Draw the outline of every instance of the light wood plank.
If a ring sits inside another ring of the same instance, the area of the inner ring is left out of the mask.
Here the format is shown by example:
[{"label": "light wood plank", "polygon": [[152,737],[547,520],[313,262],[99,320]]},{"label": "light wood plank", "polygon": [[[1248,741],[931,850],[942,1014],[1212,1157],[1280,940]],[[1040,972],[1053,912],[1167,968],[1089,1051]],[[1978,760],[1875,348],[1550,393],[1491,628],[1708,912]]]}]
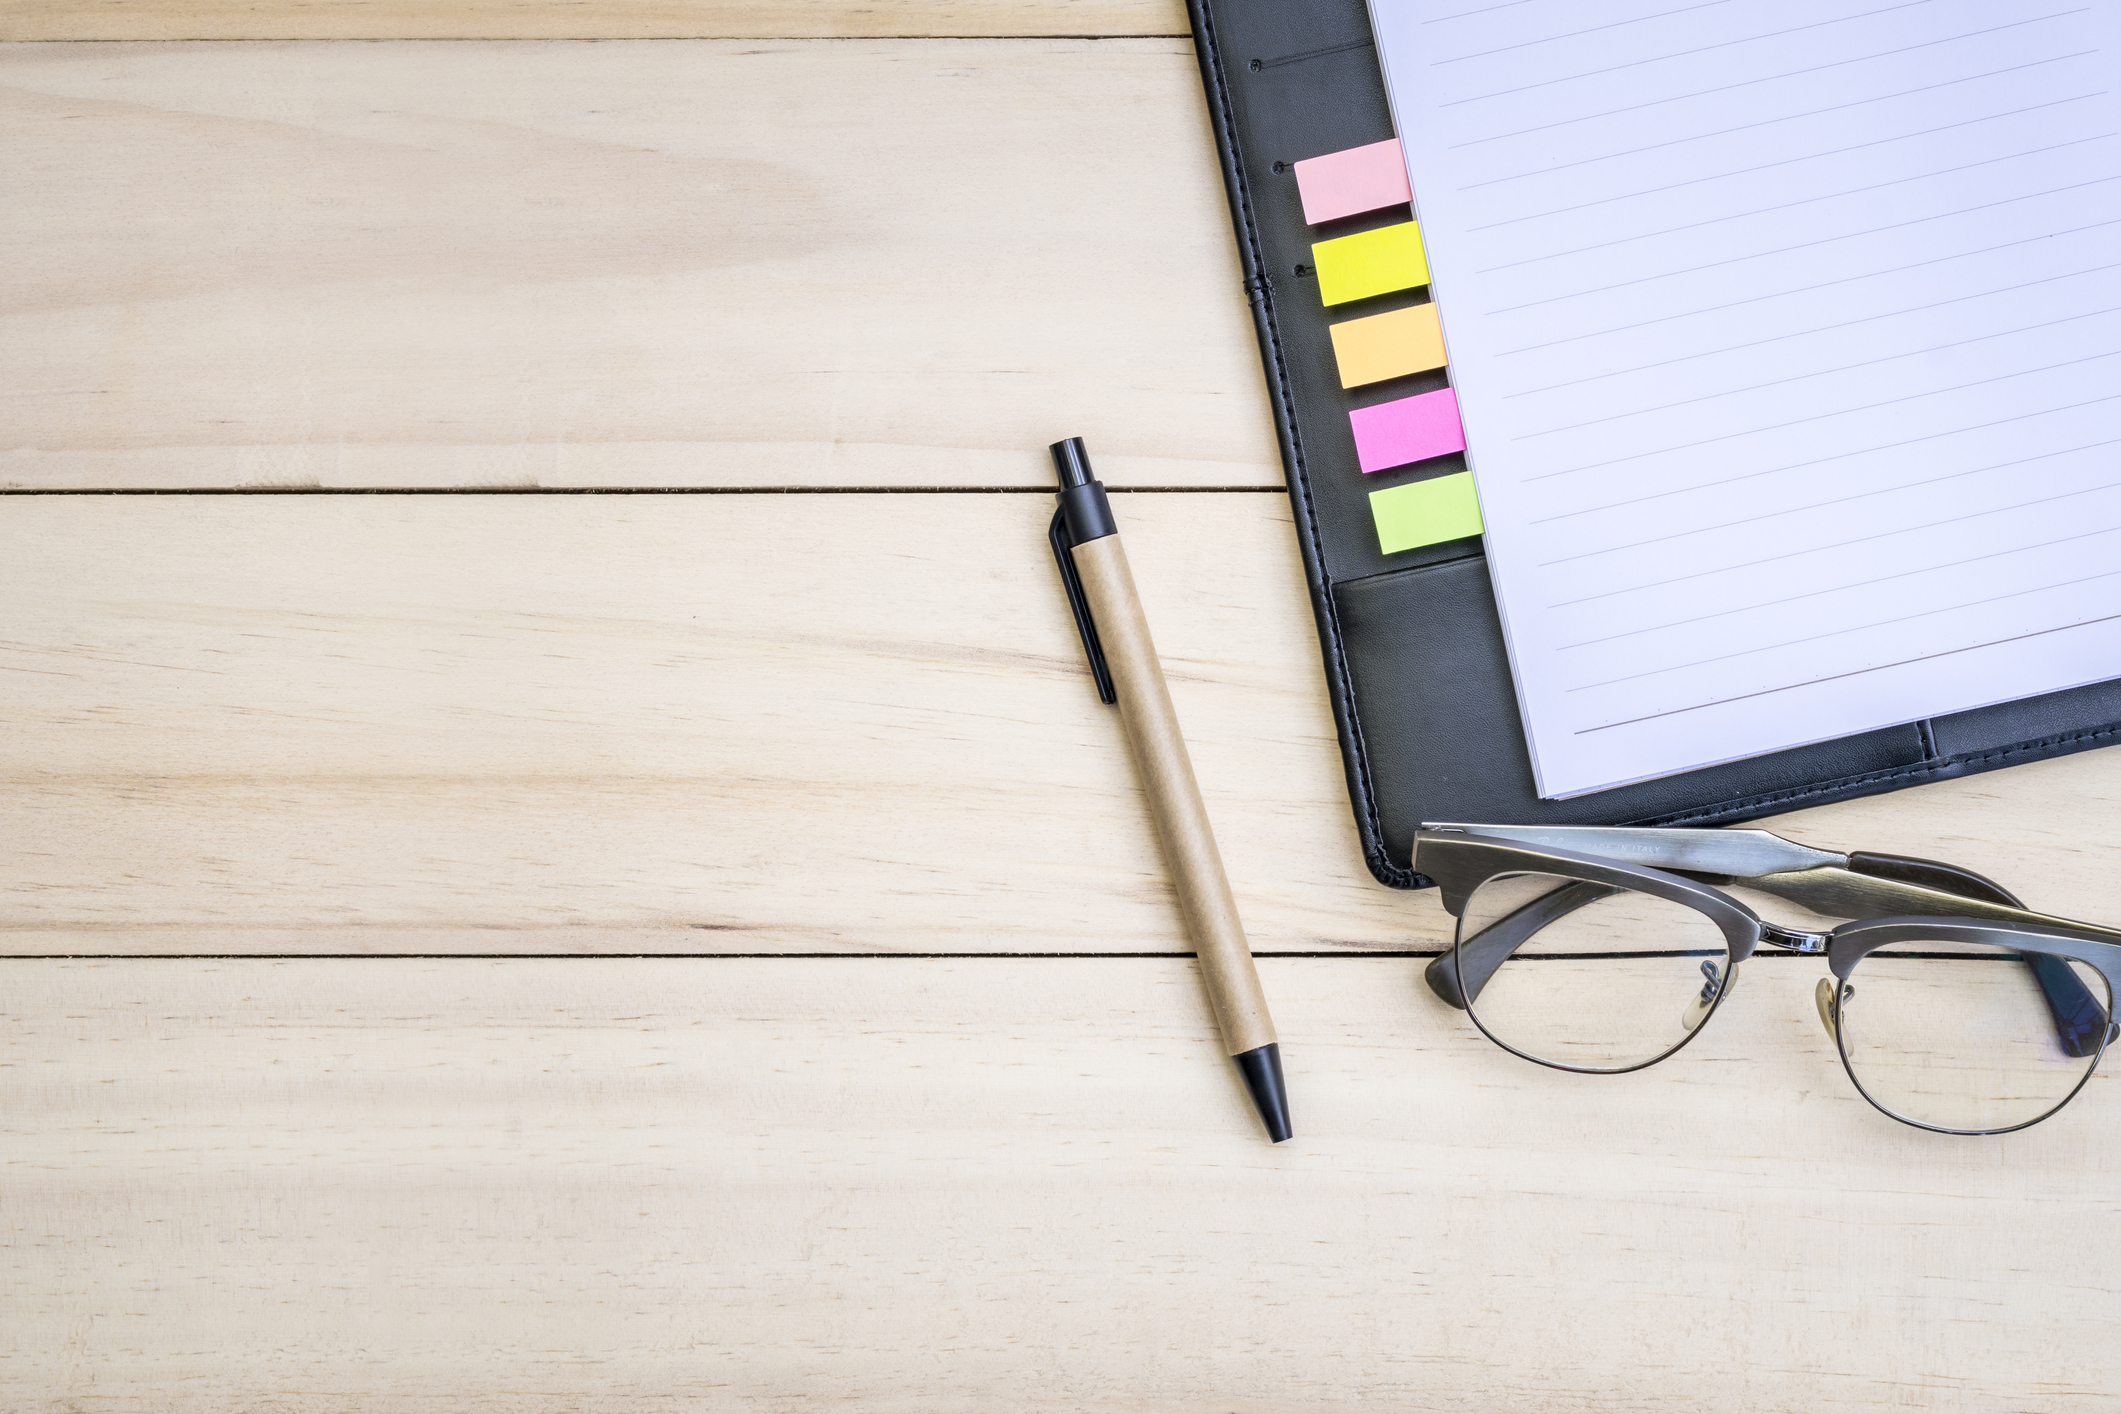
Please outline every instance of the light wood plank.
[{"label": "light wood plank", "polygon": [[30,45],[1,51],[0,384],[10,390],[0,486],[1021,485],[1050,483],[1045,444],[1083,434],[1111,484],[1279,484],[1282,475],[1189,40],[1044,41]]},{"label": "light wood plank", "polygon": [[12,0],[0,13],[0,41],[307,40],[352,39],[645,39],[758,37],[1083,36],[1182,35],[1189,31],[1184,5],[1176,0],[881,0],[877,3],[819,0],[603,0],[593,5],[571,0],[298,0]]},{"label": "light wood plank", "polygon": [[[1046,496],[801,495],[625,497],[60,497],[0,501],[0,600],[10,607],[0,666],[0,949],[18,953],[1162,951],[1186,946],[1115,718],[1095,702],[1043,539]],[[1449,935],[1436,900],[1377,887],[1360,863],[1285,500],[1274,495],[1128,495],[1116,503],[1246,925],[1259,950],[1435,948]],[[2121,820],[2121,752],[2101,751],[1804,813],[1783,826],[1807,843],[1945,858],[1991,873],[2043,910],[2108,919]]]},{"label": "light wood plank", "polygon": [[1482,1413],[2087,1410],[2121,1395],[2113,1333],[2121,1312],[2101,1231],[2113,1220],[2117,1086],[2099,1078],[2064,1116],[2020,1135],[1956,1141],[1894,1125],[1853,1095],[1810,1010],[1817,960],[1786,958],[1752,968],[1746,988],[1687,1053],[1632,1077],[1567,1077],[1503,1055],[1420,990],[1411,960],[1268,961],[1261,970],[1279,1003],[1299,1137],[1277,1148],[1259,1138],[1183,961],[654,961],[6,964],[0,1211],[6,1213],[9,1321],[0,1324],[0,1385],[14,1409],[326,1411],[764,1409],[1478,1410]]},{"label": "light wood plank", "polygon": [[[1186,946],[1114,712],[1098,706],[1044,538],[1047,496],[798,495],[629,497],[51,497],[0,501],[0,601],[9,605],[0,760],[1,939],[14,952],[1169,950]],[[1376,886],[1359,862],[1288,513],[1279,495],[1130,495],[1115,497],[1248,928],[1258,947],[1401,946],[1434,933],[1433,907]]]}]

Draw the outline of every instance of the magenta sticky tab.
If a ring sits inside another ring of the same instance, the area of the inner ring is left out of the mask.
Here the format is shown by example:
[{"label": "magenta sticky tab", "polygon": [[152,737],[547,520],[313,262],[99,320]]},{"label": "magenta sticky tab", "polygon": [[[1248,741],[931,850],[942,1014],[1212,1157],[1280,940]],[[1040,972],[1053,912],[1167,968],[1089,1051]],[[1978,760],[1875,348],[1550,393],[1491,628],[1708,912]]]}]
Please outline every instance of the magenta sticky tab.
[{"label": "magenta sticky tab", "polygon": [[1463,450],[1466,445],[1454,389],[1446,388],[1350,412],[1350,418],[1361,472],[1376,472]]},{"label": "magenta sticky tab", "polygon": [[1306,223],[1314,224],[1412,201],[1408,178],[1399,141],[1395,139],[1328,154],[1294,163],[1295,172]]}]

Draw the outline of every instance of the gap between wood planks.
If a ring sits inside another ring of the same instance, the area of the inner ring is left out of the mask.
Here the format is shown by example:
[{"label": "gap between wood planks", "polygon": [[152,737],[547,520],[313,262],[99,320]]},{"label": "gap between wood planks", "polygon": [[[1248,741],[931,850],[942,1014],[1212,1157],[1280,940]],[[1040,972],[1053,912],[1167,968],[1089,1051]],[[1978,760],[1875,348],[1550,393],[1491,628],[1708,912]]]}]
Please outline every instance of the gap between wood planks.
[{"label": "gap between wood planks", "polygon": [[[633,959],[738,961],[831,960],[839,961],[1008,959],[1013,960],[1196,960],[1196,952],[959,952],[859,953],[831,952],[777,953],[383,953],[175,953],[135,954],[76,953],[0,955],[0,961],[316,961],[367,960],[600,961]],[[1334,959],[1338,960],[1431,959],[1444,955],[1441,949],[1402,949],[1398,950],[1277,950],[1252,952],[1254,959]],[[1791,959],[1817,955],[1775,952],[1755,954],[1752,960],[1763,958]]]},{"label": "gap between wood planks", "polygon": [[[402,495],[406,496],[669,495],[864,495],[1055,494],[1051,486],[850,486],[632,487],[219,487],[0,488],[0,496],[265,496]],[[1109,494],[1286,493],[1285,485],[1167,486],[1105,486]]]},{"label": "gap between wood planks", "polygon": [[17,0],[0,19],[0,40],[17,42],[346,41],[436,40],[557,42],[632,39],[1038,39],[1190,38],[1184,8],[1174,0],[996,0],[970,7],[943,0],[902,0],[890,6],[849,4],[839,0],[611,0],[595,6],[539,0],[462,0],[443,7],[411,0],[106,0]]}]

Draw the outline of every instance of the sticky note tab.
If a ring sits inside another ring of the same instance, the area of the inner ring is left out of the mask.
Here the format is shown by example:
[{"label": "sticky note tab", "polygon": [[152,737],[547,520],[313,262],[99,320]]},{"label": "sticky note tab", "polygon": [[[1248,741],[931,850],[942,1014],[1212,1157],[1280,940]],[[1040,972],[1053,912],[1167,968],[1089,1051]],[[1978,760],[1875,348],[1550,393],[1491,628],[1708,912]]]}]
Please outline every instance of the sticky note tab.
[{"label": "sticky note tab", "polygon": [[1307,224],[1314,224],[1412,201],[1409,181],[1399,141],[1394,139],[1315,157],[1292,164]]},{"label": "sticky note tab", "polygon": [[1333,325],[1330,331],[1342,388],[1349,388],[1443,367],[1447,361],[1435,304],[1425,304]]},{"label": "sticky note tab", "polygon": [[1471,473],[1457,473],[1371,493],[1370,502],[1382,552],[1387,554],[1482,534],[1484,528]]},{"label": "sticky note tab", "polygon": [[1428,282],[1428,270],[1417,223],[1407,222],[1313,244],[1311,248],[1323,303],[1331,306],[1362,298],[1421,286]]},{"label": "sticky note tab", "polygon": [[1350,417],[1360,469],[1367,474],[1463,450],[1466,446],[1454,390],[1447,388],[1352,411]]}]

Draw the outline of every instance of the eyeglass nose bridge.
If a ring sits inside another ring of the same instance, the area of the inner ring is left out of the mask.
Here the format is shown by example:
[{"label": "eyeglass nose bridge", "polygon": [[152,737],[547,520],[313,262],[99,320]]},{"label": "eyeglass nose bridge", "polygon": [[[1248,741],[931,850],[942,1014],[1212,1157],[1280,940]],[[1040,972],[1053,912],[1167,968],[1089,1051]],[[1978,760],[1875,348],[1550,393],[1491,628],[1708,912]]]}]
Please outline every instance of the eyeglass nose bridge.
[{"label": "eyeglass nose bridge", "polygon": [[1760,941],[1769,945],[1802,954],[1821,954],[1826,952],[1832,939],[1832,933],[1788,929],[1776,924],[1764,921],[1760,925]]}]

